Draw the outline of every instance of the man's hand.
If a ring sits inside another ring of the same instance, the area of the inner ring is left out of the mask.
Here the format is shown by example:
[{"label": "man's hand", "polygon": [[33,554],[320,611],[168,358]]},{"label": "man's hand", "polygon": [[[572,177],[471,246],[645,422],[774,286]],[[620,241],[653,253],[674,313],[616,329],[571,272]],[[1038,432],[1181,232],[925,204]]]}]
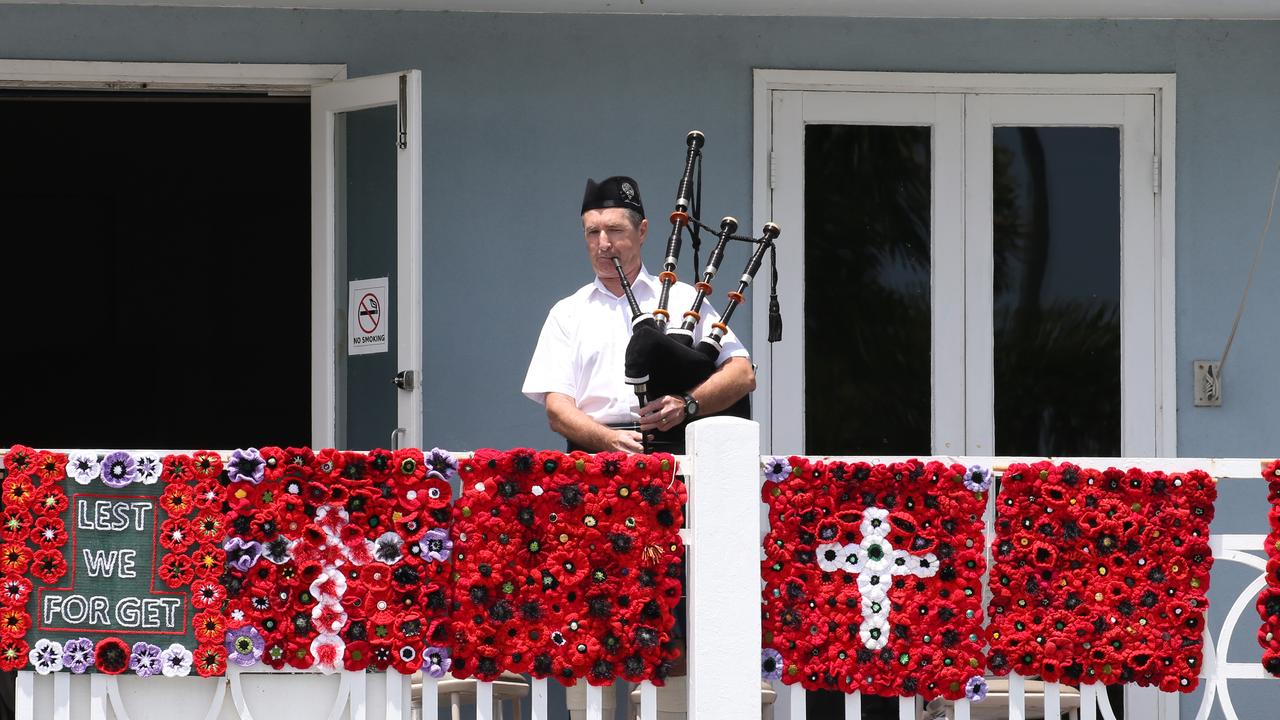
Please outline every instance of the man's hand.
[{"label": "man's hand", "polygon": [[675,427],[685,419],[685,403],[682,397],[667,395],[650,402],[638,410],[640,428],[642,432],[648,432],[654,430],[666,431]]},{"label": "man's hand", "polygon": [[642,437],[641,433],[631,430],[614,430],[610,429],[609,444],[606,450],[613,451],[619,451],[631,453],[643,453]]}]

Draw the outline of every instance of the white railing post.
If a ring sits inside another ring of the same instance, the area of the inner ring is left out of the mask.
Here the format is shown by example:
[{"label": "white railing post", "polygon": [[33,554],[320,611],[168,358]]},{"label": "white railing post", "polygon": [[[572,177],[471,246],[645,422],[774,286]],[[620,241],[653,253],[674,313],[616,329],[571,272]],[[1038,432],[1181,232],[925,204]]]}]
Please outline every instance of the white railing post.
[{"label": "white railing post", "polygon": [[714,417],[691,423],[687,431],[689,478],[688,520],[692,538],[688,552],[688,621],[689,717],[701,720],[739,720],[760,715],[760,652],[761,640],[759,547],[761,534],[759,505],[761,469],[758,423],[729,417]]}]

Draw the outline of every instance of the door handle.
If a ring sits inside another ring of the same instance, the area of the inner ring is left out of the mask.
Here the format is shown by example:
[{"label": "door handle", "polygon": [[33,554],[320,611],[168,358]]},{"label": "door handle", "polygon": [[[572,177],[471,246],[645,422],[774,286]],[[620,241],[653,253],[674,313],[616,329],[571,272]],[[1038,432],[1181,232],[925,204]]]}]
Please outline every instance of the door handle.
[{"label": "door handle", "polygon": [[409,391],[415,389],[416,373],[412,370],[402,370],[396,374],[392,381],[399,389]]},{"label": "door handle", "polygon": [[407,428],[399,427],[392,431],[390,441],[392,451],[400,449],[399,442],[399,438],[403,435],[407,433]]}]

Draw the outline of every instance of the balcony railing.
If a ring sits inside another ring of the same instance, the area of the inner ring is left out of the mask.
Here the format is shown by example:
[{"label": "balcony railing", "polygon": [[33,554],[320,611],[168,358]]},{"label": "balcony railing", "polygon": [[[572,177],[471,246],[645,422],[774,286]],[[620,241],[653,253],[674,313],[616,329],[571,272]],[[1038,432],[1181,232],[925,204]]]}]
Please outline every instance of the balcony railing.
[{"label": "balcony railing", "polygon": [[[688,455],[678,459],[689,487],[687,528],[682,531],[687,547],[689,716],[704,720],[736,720],[760,715],[761,588],[759,547],[764,528],[759,492],[762,479],[757,424],[736,419],[710,418],[689,427]],[[441,715],[438,680],[413,678],[395,673],[342,672],[332,676],[303,672],[228,669],[225,678],[120,678],[99,674],[86,675],[18,673],[17,718],[119,720],[238,717],[243,719],[292,717],[437,720]],[[1215,707],[1229,720],[1239,720],[1232,698],[1233,681],[1267,679],[1253,635],[1259,619],[1252,605],[1265,580],[1264,534],[1214,534],[1209,541],[1214,555],[1212,594],[1196,720],[1207,720]],[[1118,720],[1101,686],[1064,687],[1054,683],[1035,683],[1011,674],[1005,698],[991,697],[981,705],[958,699],[946,711],[957,720],[1004,717],[1014,720],[1070,714],[1083,720]],[[1200,468],[1219,480],[1219,504],[1243,481],[1260,482],[1260,459],[1170,458],[1053,458],[1087,467],[1139,467],[1147,471],[1183,472]],[[1177,718],[1180,696],[1129,686],[1126,693],[1127,718]],[[550,707],[548,681],[532,679],[522,708],[535,720],[567,718],[564,708]],[[774,711],[793,720],[805,719],[805,693],[797,686],[775,686],[779,696]],[[1042,458],[948,456],[937,460],[998,468]],[[475,683],[476,719],[494,720],[494,683]],[[587,686],[585,719],[604,720],[607,688]],[[657,689],[647,682],[641,685],[637,716],[642,720],[658,718]],[[926,708],[919,698],[903,697],[898,700],[900,720],[922,718]],[[1218,585],[1218,578],[1233,566],[1246,577],[1237,593]],[[861,696],[845,696],[845,718],[861,718]],[[994,492],[988,502],[987,537],[994,536]],[[847,461],[896,462],[907,458],[851,457]],[[1265,528],[1265,509],[1258,512],[1258,528]],[[1249,642],[1235,637],[1239,627]]]}]

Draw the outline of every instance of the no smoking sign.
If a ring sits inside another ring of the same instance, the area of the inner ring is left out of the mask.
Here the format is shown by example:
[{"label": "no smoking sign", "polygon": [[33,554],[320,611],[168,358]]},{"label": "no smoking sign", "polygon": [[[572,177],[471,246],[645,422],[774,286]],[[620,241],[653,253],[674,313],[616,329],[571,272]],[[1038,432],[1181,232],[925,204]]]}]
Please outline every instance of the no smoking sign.
[{"label": "no smoking sign", "polygon": [[389,318],[388,291],[389,283],[387,277],[373,279],[350,281],[349,286],[349,331],[348,354],[355,355],[388,352],[388,330]]}]

